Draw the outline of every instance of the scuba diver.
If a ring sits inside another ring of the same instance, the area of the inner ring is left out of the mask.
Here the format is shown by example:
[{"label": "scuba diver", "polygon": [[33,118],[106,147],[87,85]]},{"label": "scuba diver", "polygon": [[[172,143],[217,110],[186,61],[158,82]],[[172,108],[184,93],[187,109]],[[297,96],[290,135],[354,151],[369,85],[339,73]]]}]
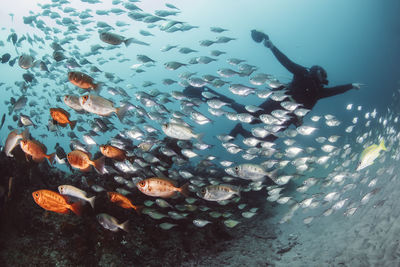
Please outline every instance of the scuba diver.
[{"label": "scuba diver", "polygon": [[[252,30],[251,35],[253,40],[258,43],[263,42],[265,47],[270,49],[278,60],[287,70],[293,74],[293,79],[291,83],[286,86],[281,86],[271,90],[275,91],[285,89],[289,89],[286,93],[292,101],[301,105],[300,107],[311,110],[316,104],[318,100],[324,98],[344,93],[351,89],[359,89],[362,85],[358,83],[347,84],[328,88],[323,86],[328,85],[327,74],[322,67],[315,65],[308,69],[293,62],[278,49],[273,44],[269,39],[268,35],[256,30]],[[228,106],[239,113],[248,113],[244,106],[235,102],[234,100],[219,93],[207,87],[197,88],[189,86],[184,89],[183,94],[190,97],[196,97],[204,100],[202,93],[206,91],[211,93],[217,95],[219,100],[231,104]],[[259,106],[260,110],[251,114],[257,118],[249,124],[258,124],[262,122],[258,117],[263,114],[271,114],[272,111],[282,108],[279,101],[268,99]],[[297,116],[293,113],[289,113],[290,119],[281,124],[282,128],[278,131],[286,130],[292,123],[298,128],[302,123],[302,118]],[[245,138],[252,137],[252,133],[244,128],[240,122],[231,131],[229,135],[235,137],[239,134]],[[279,137],[271,134],[262,139],[268,141],[273,141]]]},{"label": "scuba diver", "polygon": [[[289,89],[286,93],[293,102],[300,104],[302,108],[311,110],[316,104],[318,100],[324,98],[344,93],[351,89],[360,89],[361,85],[360,83],[347,84],[328,88],[323,86],[328,85],[327,74],[323,68],[317,65],[313,66],[309,69],[293,62],[277,48],[273,44],[265,33],[256,30],[252,30],[251,33],[252,38],[255,42],[259,43],[263,42],[264,46],[270,49],[279,62],[290,72],[294,75],[292,81],[287,87],[282,86],[274,90]],[[263,114],[269,114],[274,110],[282,108],[279,102],[268,99],[259,106],[262,110],[252,114],[257,117]],[[292,113],[288,113],[291,119],[282,124],[281,132],[293,124],[298,128],[302,123],[302,118]],[[239,123],[231,130],[230,135],[235,137],[239,134],[246,138],[252,136],[251,132],[248,131]],[[276,135],[268,135],[265,139],[269,141],[272,141],[278,138]],[[251,124],[259,123],[259,121],[255,120]]]}]

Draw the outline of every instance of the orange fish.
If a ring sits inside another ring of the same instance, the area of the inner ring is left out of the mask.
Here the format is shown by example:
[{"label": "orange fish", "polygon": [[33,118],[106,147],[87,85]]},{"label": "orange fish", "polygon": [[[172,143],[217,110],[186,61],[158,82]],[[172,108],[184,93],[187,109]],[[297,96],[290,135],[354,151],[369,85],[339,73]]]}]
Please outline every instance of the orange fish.
[{"label": "orange fish", "polygon": [[177,193],[175,192],[179,192],[182,194],[186,197],[188,196],[189,192],[188,187],[189,183],[187,183],[181,187],[175,187],[175,185],[170,181],[166,179],[155,177],[153,178],[149,178],[141,181],[136,184],[137,188],[143,193],[150,196],[168,198],[173,196]]},{"label": "orange fish", "polygon": [[50,108],[50,114],[53,119],[61,126],[65,128],[68,123],[70,126],[71,130],[73,130],[77,122],[76,120],[72,121],[69,120],[70,115],[68,112],[61,108]]},{"label": "orange fish", "polygon": [[55,155],[55,153],[53,153],[49,155],[46,154],[47,150],[47,149],[44,145],[39,142],[35,140],[31,140],[25,139],[20,141],[20,146],[27,156],[31,156],[33,161],[38,162],[43,162],[46,157],[50,163],[51,164],[53,163]]},{"label": "orange fish", "polygon": [[81,72],[74,72],[74,71],[68,73],[68,78],[71,83],[83,89],[89,90],[93,90],[97,92],[100,90],[100,84],[98,84],[94,83],[94,79],[88,75]]},{"label": "orange fish", "polygon": [[68,213],[68,210],[70,210],[76,214],[79,215],[81,214],[81,206],[80,202],[69,204],[67,201],[68,198],[56,192],[49,190],[39,190],[32,193],[35,202],[40,206],[46,210],[54,211],[54,212],[66,214]]},{"label": "orange fish", "polygon": [[118,161],[122,161],[126,159],[130,159],[131,158],[126,156],[126,151],[123,150],[117,147],[110,145],[101,145],[100,148],[101,153],[105,156],[109,158],[111,158]]},{"label": "orange fish", "polygon": [[98,172],[101,174],[105,173],[104,172],[104,168],[105,158],[103,157],[98,158],[100,159],[95,160],[91,160],[91,155],[90,153],[79,150],[75,150],[69,153],[68,153],[67,157],[68,161],[72,167],[77,168],[84,172],[90,171],[91,166],[93,166],[96,170]]},{"label": "orange fish", "polygon": [[127,209],[133,208],[139,214],[140,214],[140,210],[142,207],[143,206],[139,206],[133,205],[131,201],[125,196],[119,193],[115,192],[107,192],[108,197],[109,197],[111,202],[115,203],[121,207]]}]

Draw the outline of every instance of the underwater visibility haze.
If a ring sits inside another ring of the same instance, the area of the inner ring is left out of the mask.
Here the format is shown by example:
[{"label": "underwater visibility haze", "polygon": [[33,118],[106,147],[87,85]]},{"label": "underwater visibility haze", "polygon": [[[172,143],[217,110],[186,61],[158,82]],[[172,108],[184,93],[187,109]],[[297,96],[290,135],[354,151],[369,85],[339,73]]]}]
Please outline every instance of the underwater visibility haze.
[{"label": "underwater visibility haze", "polygon": [[396,266],[400,263],[399,231],[399,164],[400,36],[399,1],[345,0],[274,1],[94,0],[15,0],[4,3],[0,13],[0,88],[2,105],[0,109],[0,258],[3,266]]}]

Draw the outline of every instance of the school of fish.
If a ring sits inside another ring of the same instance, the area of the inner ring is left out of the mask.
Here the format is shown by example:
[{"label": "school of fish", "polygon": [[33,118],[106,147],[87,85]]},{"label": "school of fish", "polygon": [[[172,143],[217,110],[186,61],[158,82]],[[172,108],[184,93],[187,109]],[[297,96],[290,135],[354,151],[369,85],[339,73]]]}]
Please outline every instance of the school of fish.
[{"label": "school of fish", "polygon": [[[115,181],[115,188],[105,188],[98,184],[89,186],[83,175],[81,183],[61,185],[57,188],[37,188],[32,194],[33,200],[43,209],[64,214],[72,212],[80,216],[82,205],[88,204],[95,210],[96,195],[106,194],[116,208],[133,209],[132,217],[143,214],[151,217],[160,228],[167,230],[178,226],[174,221],[187,220],[197,227],[206,227],[211,223],[223,222],[226,227],[231,228],[257,215],[260,207],[251,207],[245,198],[254,192],[264,192],[265,201],[287,206],[287,213],[279,221],[284,223],[292,219],[295,214],[304,218],[304,224],[310,224],[318,217],[324,217],[336,212],[351,216],[379,191],[379,183],[373,174],[394,175],[392,169],[380,165],[391,158],[399,159],[398,146],[400,135],[396,129],[399,119],[394,106],[384,111],[350,104],[345,107],[348,116],[356,116],[350,121],[332,114],[315,114],[290,100],[283,90],[271,90],[286,84],[269,73],[263,73],[264,67],[252,65],[245,59],[236,58],[223,51],[237,40],[233,30],[216,26],[210,27],[208,36],[200,37],[190,47],[181,45],[175,36],[200,28],[180,19],[181,10],[168,2],[163,10],[156,10],[153,14],[141,9],[140,1],[113,0],[114,9],[102,10],[97,0],[82,1],[92,5],[93,9],[79,10],[67,1],[60,0],[47,4],[38,4],[42,11],[19,19],[35,31],[21,34],[11,29],[4,29],[0,46],[11,46],[15,48],[1,56],[1,63],[24,70],[23,78],[13,84],[1,83],[1,87],[12,94],[11,99],[3,102],[9,108],[2,120],[2,151],[9,157],[13,157],[13,151],[17,146],[26,154],[26,160],[41,164],[46,161],[55,169],[67,164],[73,172],[95,172],[99,175],[112,175]],[[256,118],[251,114],[260,110],[256,105],[246,105],[247,113],[237,113],[215,95],[204,90],[202,99],[192,98],[183,94],[183,89],[189,85],[198,88],[208,86],[242,103],[247,95],[263,101],[268,97],[280,103],[283,108]],[[117,218],[96,209],[96,219],[103,228],[113,231],[129,231],[129,218]],[[287,118],[288,111],[304,118],[304,125],[297,128],[291,127],[282,132],[280,126]],[[243,123],[253,134],[252,138],[231,137],[228,132],[237,122]],[[156,34],[167,34],[169,43],[151,43]],[[143,203],[135,203],[136,194],[144,194],[149,198]],[[101,19],[109,16],[119,16],[112,26]],[[57,140],[58,145],[52,150],[46,147],[49,139]],[[279,136],[275,142],[265,141],[264,137],[271,134]],[[130,34],[129,28],[133,25],[141,30],[137,34]],[[143,78],[148,72],[152,75],[151,81]],[[249,124],[255,119],[261,120],[260,124]],[[153,71],[157,66],[168,72]],[[323,136],[326,129],[335,134]],[[204,65],[209,66],[210,72],[204,72]],[[307,216],[307,210],[312,210],[312,216]],[[219,128],[221,123],[230,127]],[[399,99],[398,90],[393,97]],[[49,23],[59,25],[50,28]]]}]

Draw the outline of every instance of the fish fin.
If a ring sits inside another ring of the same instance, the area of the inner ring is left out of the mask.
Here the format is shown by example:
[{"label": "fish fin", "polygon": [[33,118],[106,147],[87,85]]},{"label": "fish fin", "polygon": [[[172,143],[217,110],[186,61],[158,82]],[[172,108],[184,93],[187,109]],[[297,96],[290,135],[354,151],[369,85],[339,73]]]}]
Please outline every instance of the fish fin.
[{"label": "fish fin", "polygon": [[70,205],[71,212],[72,210],[76,215],[81,216],[81,214],[82,206],[80,202],[76,202]]},{"label": "fish fin", "polygon": [[135,39],[134,38],[130,38],[125,40],[124,39],[124,43],[127,48],[130,44],[134,43]]},{"label": "fish fin", "polygon": [[116,109],[116,114],[120,121],[122,122],[123,119],[126,114],[126,112],[130,109],[130,105],[129,104],[125,104],[125,105]]},{"label": "fish fin", "polygon": [[387,149],[384,143],[384,140],[382,139],[379,145],[379,148],[382,150],[386,151]]},{"label": "fish fin", "polygon": [[71,130],[73,130],[75,128],[77,121],[78,120],[73,120],[75,121],[70,121],[69,125],[70,125]]},{"label": "fish fin", "polygon": [[103,156],[98,159],[93,161],[93,165],[96,170],[98,173],[103,174],[104,172],[105,157]]},{"label": "fish fin", "polygon": [[185,197],[189,197],[189,187],[190,183],[189,182],[185,184],[179,188],[179,192],[185,196]]},{"label": "fish fin", "polygon": [[120,228],[126,232],[129,232],[129,220],[128,220],[123,223],[119,225]]},{"label": "fish fin", "polygon": [[62,127],[66,127],[68,123],[58,123],[58,125]]},{"label": "fish fin", "polygon": [[94,196],[92,197],[87,199],[93,209],[94,209],[95,200],[96,196]]},{"label": "fish fin", "polygon": [[56,153],[53,153],[49,155],[46,155],[46,157],[49,161],[52,166],[55,158]]},{"label": "fish fin", "polygon": [[133,205],[132,205],[138,215],[141,215],[141,212],[144,207],[145,206],[139,205],[135,205],[137,206]]}]

